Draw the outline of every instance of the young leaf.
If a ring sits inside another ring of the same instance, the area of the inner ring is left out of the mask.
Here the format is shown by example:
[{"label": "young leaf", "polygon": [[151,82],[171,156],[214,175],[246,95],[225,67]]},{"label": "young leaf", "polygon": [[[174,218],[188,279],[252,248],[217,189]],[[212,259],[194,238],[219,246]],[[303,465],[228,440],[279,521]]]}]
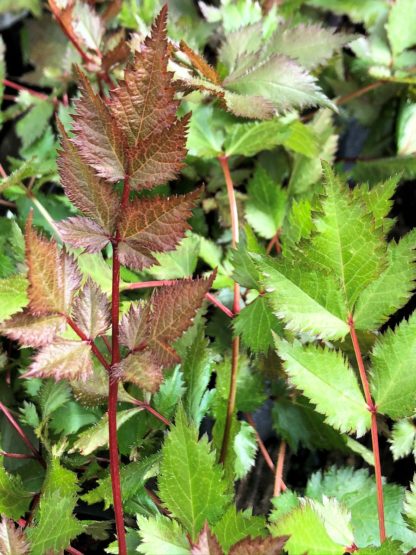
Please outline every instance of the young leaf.
[{"label": "young leaf", "polygon": [[106,296],[89,277],[76,298],[74,302],[72,315],[73,319],[80,329],[88,338],[93,340],[107,331],[111,324],[110,304]]},{"label": "young leaf", "polygon": [[264,275],[263,283],[267,291],[276,316],[284,320],[288,329],[298,332],[310,332],[325,339],[340,339],[346,336],[349,331],[346,321],[347,317],[346,310],[342,300],[341,292],[338,285],[331,275],[321,274],[306,267],[301,268],[297,262],[274,261],[269,257],[252,256],[258,268]]},{"label": "young leaf", "polygon": [[60,172],[61,183],[67,196],[76,207],[93,220],[107,232],[111,234],[114,228],[116,217],[118,211],[119,199],[116,193],[108,182],[96,176],[95,172],[91,169],[81,157],[64,130],[63,126],[59,123],[59,127],[61,138],[61,149],[58,153],[58,165]]},{"label": "young leaf", "polygon": [[82,217],[71,217],[56,224],[64,242],[76,248],[84,248],[85,252],[92,253],[100,252],[110,241],[110,237],[100,225],[90,218]]},{"label": "young leaf", "polygon": [[229,501],[228,495],[226,494],[227,486],[222,476],[222,469],[215,462],[215,453],[210,449],[206,436],[199,441],[196,428],[187,421],[183,408],[179,408],[175,421],[175,425],[171,430],[162,449],[162,459],[158,484],[160,497],[173,516],[178,519],[194,540],[207,520],[211,525],[215,523],[220,517]]},{"label": "young leaf", "polygon": [[81,277],[74,258],[64,251],[59,252],[57,245],[54,241],[47,241],[36,233],[31,226],[31,218],[29,218],[26,228],[26,258],[28,266],[30,311],[36,315],[65,312],[71,304],[74,291],[80,286]]},{"label": "young leaf", "polygon": [[416,455],[416,428],[413,422],[409,420],[401,420],[394,423],[391,436],[388,443],[392,444],[390,448],[393,454],[394,461],[409,455],[413,451]]},{"label": "young leaf", "polygon": [[27,378],[37,377],[46,378],[77,380],[85,380],[92,374],[91,348],[88,343],[81,341],[57,339],[55,342],[44,347],[36,354],[29,369],[23,376]]},{"label": "young leaf", "polygon": [[191,555],[224,555],[216,537],[212,533],[209,528],[207,523],[205,523],[204,527],[200,533],[195,543],[192,544]]},{"label": "young leaf", "polygon": [[291,380],[316,406],[318,411],[326,416],[326,421],[341,432],[355,432],[359,436],[363,435],[370,427],[370,414],[366,406],[364,398],[352,369],[340,353],[334,350],[322,349],[314,345],[304,347],[297,342],[292,345],[282,340],[276,340],[279,355],[285,362],[284,366]]},{"label": "young leaf", "polygon": [[265,170],[259,166],[248,184],[248,190],[249,198],[246,203],[245,215],[248,222],[253,229],[262,237],[268,239],[272,238],[281,226],[285,215],[287,198],[286,192],[276,183],[271,178]]},{"label": "young leaf", "polygon": [[234,466],[236,479],[241,479],[245,477],[253,466],[254,466],[257,452],[257,444],[255,430],[247,422],[242,421],[240,425],[240,429],[235,438],[233,444],[234,451],[236,456]]},{"label": "young leaf", "polygon": [[17,314],[5,322],[0,327],[1,333],[13,340],[18,341],[23,347],[41,347],[49,344],[53,342],[56,336],[64,331],[66,323],[64,317],[55,315],[47,315],[35,317],[27,311]]},{"label": "young leaf", "polygon": [[177,522],[159,514],[154,517],[146,518],[138,515],[137,520],[139,528],[139,532],[142,542],[136,550],[143,555],[153,555],[156,553],[162,553],[168,555],[189,555],[190,552],[189,545],[185,532]]},{"label": "young leaf", "polygon": [[78,69],[79,86],[83,96],[76,103],[76,112],[74,116],[74,122],[73,129],[75,136],[71,141],[77,148],[82,158],[96,171],[97,175],[109,181],[114,182],[124,178],[126,162],[126,149],[125,140],[115,121],[112,117],[106,104],[93,90],[86,76]]},{"label": "young leaf", "polygon": [[412,313],[408,321],[403,322],[393,330],[387,330],[375,344],[371,357],[372,361],[371,382],[372,390],[378,411],[394,419],[413,416],[416,405],[414,393],[416,386],[416,378],[413,372],[409,372],[409,368],[416,364],[416,313]]},{"label": "young leaf", "polygon": [[231,505],[227,510],[219,521],[213,526],[213,531],[225,552],[228,552],[231,547],[241,540],[249,536],[255,538],[259,536],[264,536],[266,531],[266,523],[264,517],[260,516],[252,516],[251,510],[241,511],[237,511],[235,505]]},{"label": "young leaf", "polygon": [[189,227],[186,221],[191,215],[191,210],[200,194],[198,190],[187,195],[170,197],[165,198],[161,197],[148,199],[138,199],[128,205],[127,209],[123,212],[120,223],[120,238],[119,255],[122,263],[139,270],[156,263],[156,259],[152,256],[152,252],[162,252],[173,250],[182,238]]},{"label": "young leaf", "polygon": [[5,517],[3,517],[0,522],[0,552],[4,555],[29,555],[29,545],[26,539],[23,531],[20,527],[16,527],[13,521]]}]

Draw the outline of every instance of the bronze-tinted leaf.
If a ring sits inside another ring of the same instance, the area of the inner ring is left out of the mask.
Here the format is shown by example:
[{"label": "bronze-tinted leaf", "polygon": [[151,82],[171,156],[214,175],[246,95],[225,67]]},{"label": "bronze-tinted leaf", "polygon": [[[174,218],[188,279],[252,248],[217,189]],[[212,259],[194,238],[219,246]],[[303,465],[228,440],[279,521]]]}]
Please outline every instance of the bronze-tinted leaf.
[{"label": "bronze-tinted leaf", "polygon": [[80,286],[81,276],[74,258],[64,251],[59,252],[56,242],[44,239],[33,230],[31,224],[31,216],[27,222],[25,235],[26,243],[26,259],[28,267],[29,289],[29,309],[34,314],[42,314],[59,313],[67,311],[71,303],[74,291]]},{"label": "bronze-tinted leaf", "polygon": [[94,92],[87,78],[82,72],[78,70],[79,84],[82,94],[81,98],[76,103],[76,111],[73,128],[75,136],[71,141],[76,145],[83,159],[96,170],[97,175],[113,182],[123,179],[125,174],[125,147],[123,135],[102,99]]},{"label": "bronze-tinted leaf", "polygon": [[73,318],[75,322],[88,338],[93,340],[98,336],[103,334],[109,329],[111,322],[110,304],[105,293],[102,292],[98,285],[89,278],[74,301],[73,312]]},{"label": "bronze-tinted leaf", "polygon": [[184,164],[184,160],[186,153],[186,128],[190,117],[189,113],[181,120],[162,132],[155,132],[137,146],[129,151],[130,167],[130,185],[137,190],[148,189],[165,183],[175,178]]},{"label": "bronze-tinted leaf", "polygon": [[233,545],[229,551],[229,555],[282,555],[284,546],[290,536],[273,537],[269,536],[265,538],[246,538]]},{"label": "bronze-tinted leaf", "polygon": [[163,380],[162,367],[155,361],[151,352],[147,350],[144,351],[130,354],[118,365],[113,375],[122,381],[134,383],[141,388],[152,393],[156,392]]},{"label": "bronze-tinted leaf", "polygon": [[119,86],[111,92],[110,109],[118,124],[127,138],[129,145],[134,146],[149,138],[154,133],[160,134],[163,130],[168,128],[175,122],[178,103],[174,98],[175,90],[171,83],[172,74],[167,71],[168,55],[168,45],[166,32],[167,16],[167,7],[164,6],[155,21],[150,36],[146,38],[139,52],[136,53],[134,61],[126,68],[124,81],[120,81]]},{"label": "bronze-tinted leaf", "polygon": [[87,342],[68,340],[56,340],[55,342],[43,348],[36,354],[32,363],[24,377],[53,378],[57,380],[65,379],[72,380],[78,379],[83,380],[87,379],[92,372],[91,347]]},{"label": "bronze-tinted leaf", "polygon": [[135,303],[130,306],[129,311],[125,314],[123,316],[120,323],[120,331],[119,338],[121,344],[126,346],[132,351],[146,345],[147,340],[146,325],[150,308],[149,303]]},{"label": "bronze-tinted leaf", "polygon": [[122,263],[139,270],[156,262],[155,258],[150,253],[155,252],[162,252],[173,250],[189,228],[187,220],[191,215],[191,210],[200,193],[198,190],[187,195],[168,197],[160,197],[148,199],[138,199],[131,203],[123,213],[119,228],[121,241],[119,253]]},{"label": "bronze-tinted leaf", "polygon": [[209,528],[207,523],[205,523],[204,527],[200,533],[196,543],[193,544],[191,548],[191,555],[225,555],[216,537],[214,536]]},{"label": "bronze-tinted leaf", "polygon": [[118,212],[119,198],[111,185],[98,177],[92,168],[88,166],[79,153],[77,149],[68,137],[59,121],[58,122],[58,127],[60,131],[61,139],[61,149],[58,154],[58,165],[60,173],[61,182],[66,194],[71,201],[78,209],[98,223],[105,230],[110,234],[113,233],[116,216]]},{"label": "bronze-tinted leaf", "polygon": [[16,526],[12,520],[3,516],[0,522],[0,553],[3,555],[28,555],[30,552],[30,546],[25,536],[23,529]]},{"label": "bronze-tinted leaf", "polygon": [[99,252],[107,245],[110,240],[109,236],[100,225],[90,218],[82,217],[71,217],[61,221],[56,224],[59,231],[64,242],[76,248],[84,248],[87,252],[92,253]]},{"label": "bronze-tinted leaf", "polygon": [[17,341],[24,347],[41,347],[53,342],[56,336],[64,331],[66,323],[64,316],[54,315],[33,316],[28,310],[24,312],[17,314],[8,320],[2,323],[0,327],[0,332],[11,339]]}]

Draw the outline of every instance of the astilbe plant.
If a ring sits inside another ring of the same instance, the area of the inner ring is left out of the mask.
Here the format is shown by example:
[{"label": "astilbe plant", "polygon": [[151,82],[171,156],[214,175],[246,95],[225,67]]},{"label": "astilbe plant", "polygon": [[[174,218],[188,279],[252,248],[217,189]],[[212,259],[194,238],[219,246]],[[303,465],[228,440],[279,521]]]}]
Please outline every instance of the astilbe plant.
[{"label": "astilbe plant", "polygon": [[[117,403],[120,382],[130,382],[149,392],[156,392],[163,379],[163,370],[180,360],[172,345],[190,325],[213,281],[214,273],[207,279],[185,279],[156,290],[148,302],[133,304],[120,322],[120,264],[139,270],[156,263],[153,253],[173,250],[188,228],[187,220],[200,192],[165,198],[155,196],[139,198],[137,192],[149,190],[174,178],[182,167],[185,150],[187,118],[176,119],[178,104],[168,68],[168,46],[166,35],[166,7],[154,22],[151,34],[126,70],[124,77],[105,99],[97,96],[83,73],[78,71],[82,94],[77,103],[72,133],[69,137],[60,123],[61,149],[58,162],[62,184],[68,197],[83,214],[59,223],[59,230],[66,246],[61,249],[55,241],[43,238],[33,229],[30,217],[27,222],[25,237],[29,287],[29,307],[3,324],[1,332],[21,345],[38,349],[25,377],[75,381],[92,379],[94,356],[108,372],[108,418],[111,482],[120,554],[126,554],[126,545],[119,472],[119,456],[117,444]],[[110,243],[112,247],[112,292],[110,300],[91,279],[83,280],[75,258],[68,248],[82,248],[91,253],[99,252]],[[110,358],[101,351],[95,340],[108,334],[111,327]],[[115,185],[122,182],[120,194]]]}]

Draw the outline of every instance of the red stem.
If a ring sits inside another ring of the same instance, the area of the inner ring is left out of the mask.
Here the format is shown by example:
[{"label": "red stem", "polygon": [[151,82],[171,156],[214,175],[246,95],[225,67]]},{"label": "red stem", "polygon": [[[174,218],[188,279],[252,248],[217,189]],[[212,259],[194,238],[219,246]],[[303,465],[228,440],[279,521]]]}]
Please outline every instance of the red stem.
[{"label": "red stem", "polygon": [[75,332],[79,336],[82,341],[84,341],[90,345],[93,353],[100,362],[109,373],[111,368],[96,345],[93,340],[87,337],[77,325],[69,316],[65,315],[68,324]]},{"label": "red stem", "polygon": [[[110,472],[112,486],[113,500],[119,551],[119,555],[127,555],[126,537],[125,532],[120,479],[119,457],[117,433],[117,422],[118,380],[110,371],[109,388],[108,410],[109,432]],[[118,247],[120,240],[120,233],[117,227],[113,241],[112,291],[111,313],[112,325],[112,349],[111,370],[121,362],[119,338],[120,283],[120,262],[118,252]],[[124,210],[128,203],[130,191],[129,177],[128,172],[125,176],[122,196],[120,204],[120,213]]]},{"label": "red stem", "polygon": [[212,294],[210,293],[206,293],[204,297],[208,300],[218,308],[225,314],[232,319],[234,316],[233,312],[227,307],[217,298]]},{"label": "red stem", "polygon": [[[237,385],[240,338],[237,336],[232,339],[232,359],[231,366],[230,387],[227,404],[227,410],[222,443],[219,461],[224,464],[227,456],[230,439],[232,420],[235,408]],[[235,193],[227,156],[223,155],[218,157],[224,175],[229,203],[230,211],[232,234],[232,248],[236,248],[239,241],[238,211]],[[233,315],[237,315],[240,311],[240,285],[235,281],[234,288]]]},{"label": "red stem", "polygon": [[22,85],[13,82],[6,79],[3,79],[3,84],[8,87],[18,91],[24,91],[35,97],[36,97],[42,100],[47,100],[49,97],[45,94],[34,90]]},{"label": "red stem", "polygon": [[76,549],[70,546],[66,548],[65,551],[71,555],[83,555],[83,553]]},{"label": "red stem", "polygon": [[377,408],[372,398],[368,381],[356,332],[352,315],[350,315],[348,319],[349,328],[361,380],[368,409],[371,414],[371,434],[374,460],[375,474],[377,493],[377,500],[379,527],[380,542],[383,543],[386,538],[385,526],[384,507],[382,480],[378,434],[377,417]]},{"label": "red stem", "polygon": [[3,165],[0,162],[0,174],[2,178],[6,179],[8,177],[7,173],[4,169]]},{"label": "red stem", "polygon": [[286,451],[286,442],[282,439],[279,448],[278,457],[276,466],[276,470],[274,488],[274,496],[279,496],[282,490],[283,479],[283,473]]},{"label": "red stem", "polygon": [[26,445],[33,454],[36,460],[46,469],[46,464],[42,457],[36,448],[32,444],[27,436],[21,427],[11,414],[9,410],[4,404],[0,402],[0,409]]},{"label": "red stem", "polygon": [[171,426],[171,422],[147,403],[139,400],[134,399],[134,400],[130,401],[135,405],[141,407],[148,412],[153,415],[167,426],[169,427]]},{"label": "red stem", "polygon": [[275,472],[275,466],[262,440],[255,426],[255,423],[253,418],[251,414],[247,413],[245,415],[247,421],[254,430],[256,435],[256,439],[259,446],[261,452],[268,466],[273,473]]},{"label": "red stem", "polygon": [[15,459],[34,459],[36,458],[35,455],[26,454],[18,453],[11,453],[0,450],[0,456],[2,456]]}]

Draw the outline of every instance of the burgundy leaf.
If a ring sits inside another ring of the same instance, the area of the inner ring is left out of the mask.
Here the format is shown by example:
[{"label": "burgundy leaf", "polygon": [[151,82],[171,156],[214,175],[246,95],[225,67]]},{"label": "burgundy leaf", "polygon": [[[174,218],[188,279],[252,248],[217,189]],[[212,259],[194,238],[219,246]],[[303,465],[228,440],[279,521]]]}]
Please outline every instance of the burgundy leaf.
[{"label": "burgundy leaf", "polygon": [[23,347],[41,347],[53,342],[56,336],[64,331],[66,324],[64,316],[54,315],[33,316],[30,312],[26,311],[25,312],[17,314],[5,322],[1,324],[0,329],[1,333],[13,340],[18,341]]},{"label": "burgundy leaf", "polygon": [[126,346],[132,351],[140,347],[145,345],[147,341],[146,326],[150,305],[147,303],[137,303],[135,304],[131,304],[129,311],[125,314],[123,316],[120,323],[120,336],[119,334],[120,343]]},{"label": "burgundy leaf", "polygon": [[108,235],[100,225],[90,218],[82,217],[71,217],[56,224],[64,242],[69,244],[76,248],[83,248],[90,253],[100,252],[108,243],[110,239]]},{"label": "burgundy leaf", "polygon": [[110,304],[106,296],[97,285],[89,278],[74,301],[73,310],[73,318],[75,322],[88,338],[93,340],[98,336],[104,334],[109,328],[111,324],[111,311]]},{"label": "burgundy leaf", "polygon": [[160,197],[149,199],[138,199],[129,205],[122,216],[119,229],[121,241],[119,254],[122,263],[139,270],[153,264],[155,260],[150,253],[173,250],[183,237],[186,230],[190,227],[187,223],[187,219],[191,216],[191,210],[201,191],[196,191],[186,195],[170,197]]},{"label": "burgundy leaf", "polygon": [[111,235],[114,229],[116,217],[118,212],[119,199],[112,186],[96,175],[93,169],[88,166],[68,137],[59,121],[58,122],[61,138],[61,149],[58,154],[58,165],[60,173],[61,182],[66,194],[71,201],[78,209],[98,223],[105,230]]},{"label": "burgundy leaf", "polygon": [[76,111],[73,128],[75,136],[71,141],[75,144],[84,160],[95,169],[96,173],[109,181],[114,182],[124,178],[125,172],[125,142],[123,134],[116,124],[103,100],[95,94],[86,76],[78,69],[79,84],[82,94],[81,98],[76,103]]},{"label": "burgundy leaf", "polygon": [[91,346],[86,342],[58,339],[53,343],[43,348],[36,354],[32,363],[28,371],[22,376],[26,378],[32,377],[43,378],[53,378],[57,380],[65,379],[70,380],[85,380],[92,374]]}]

